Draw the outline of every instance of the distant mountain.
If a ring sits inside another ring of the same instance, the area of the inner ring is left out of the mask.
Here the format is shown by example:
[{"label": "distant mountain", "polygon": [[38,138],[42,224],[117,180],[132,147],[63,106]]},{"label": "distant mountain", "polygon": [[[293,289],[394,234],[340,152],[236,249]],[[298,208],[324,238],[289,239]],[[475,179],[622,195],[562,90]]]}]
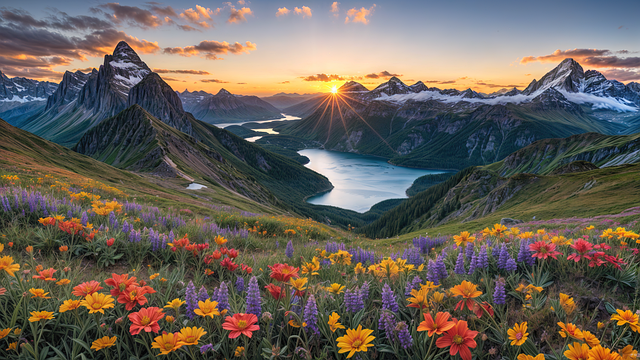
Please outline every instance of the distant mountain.
[{"label": "distant mountain", "polygon": [[255,96],[236,96],[224,89],[222,89],[215,95],[200,91],[192,93],[187,91],[178,94],[183,103],[184,109],[193,114],[195,118],[211,124],[234,122],[240,122],[250,120],[261,120],[282,118],[281,112],[272,105]]},{"label": "distant mountain", "polygon": [[63,79],[57,87],[56,91],[48,97],[45,111],[52,109],[52,112],[58,112],[66,105],[74,101],[77,97],[86,82],[92,77],[97,77],[98,72],[95,68],[89,73],[84,73],[78,70],[74,73],[67,71],[63,74]]},{"label": "distant mountain", "polygon": [[[121,42],[115,47],[113,55],[105,55],[104,62],[97,72],[92,72],[85,80],[85,75],[78,76],[67,75],[59,85],[55,95],[48,103],[47,110],[37,116],[21,123],[22,128],[35,134],[69,147],[75,145],[84,132],[107,118],[113,116],[126,108],[129,90],[151,72],[149,68],[126,42]],[[78,86],[85,82],[75,96]]]},{"label": "distant mountain", "polygon": [[18,77],[10,78],[0,71],[0,117],[13,124],[20,122],[21,119],[36,115],[41,112],[46,103],[47,97],[53,93],[56,89],[57,84],[50,82],[44,82],[22,77]]},{"label": "distant mountain", "polygon": [[318,93],[314,94],[308,94],[286,93],[279,93],[274,95],[266,97],[261,97],[261,99],[267,102],[275,107],[280,110],[287,108],[305,101],[318,96]]}]

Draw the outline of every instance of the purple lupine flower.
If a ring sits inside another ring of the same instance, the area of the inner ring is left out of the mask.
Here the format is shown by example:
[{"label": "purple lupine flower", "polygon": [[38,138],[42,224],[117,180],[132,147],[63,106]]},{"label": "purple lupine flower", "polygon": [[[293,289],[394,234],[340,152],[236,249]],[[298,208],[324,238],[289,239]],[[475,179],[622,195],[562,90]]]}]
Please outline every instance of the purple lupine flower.
[{"label": "purple lupine flower", "polygon": [[304,310],[303,318],[303,322],[307,322],[307,329],[312,331],[319,336],[320,332],[317,325],[317,318],[318,312],[315,298],[313,294],[308,297],[306,306]]},{"label": "purple lupine flower", "polygon": [[81,218],[81,222],[83,226],[87,226],[88,221],[88,217],[86,211],[82,213]]},{"label": "purple lupine flower", "polygon": [[463,249],[460,249],[455,266],[454,271],[456,274],[465,274],[464,259],[464,254],[462,250]]},{"label": "purple lupine flower", "polygon": [[229,297],[228,288],[224,281],[220,285],[216,293],[214,290],[214,293],[216,297],[214,300],[218,302],[218,307],[220,311],[225,310],[230,310],[230,307],[228,299]]},{"label": "purple lupine flower", "polygon": [[298,296],[294,296],[296,295],[292,296],[291,301],[292,307],[291,305],[290,311],[297,314],[301,314],[302,312],[301,298]]},{"label": "purple lupine flower", "polygon": [[[536,258],[532,256],[528,256],[527,259],[527,265],[532,266],[536,265],[535,264]],[[534,243],[534,239],[530,239],[528,243],[528,245],[532,244]],[[526,247],[529,248],[529,246]]]},{"label": "purple lupine flower", "polygon": [[492,255],[494,259],[498,259],[500,254],[501,249],[498,245],[496,242],[496,244],[492,250]]},{"label": "purple lupine flower", "polygon": [[129,223],[125,219],[124,222],[122,226],[122,232],[127,233],[129,233],[132,229],[131,227],[130,229]]},{"label": "purple lupine flower", "polygon": [[260,317],[262,312],[261,309],[261,299],[259,287],[257,279],[254,275],[249,282],[247,294],[246,307],[246,312]]},{"label": "purple lupine flower", "polygon": [[172,230],[169,233],[169,235],[168,242],[171,243],[174,241],[175,237],[175,236]]},{"label": "purple lupine flower", "polygon": [[73,219],[73,212],[70,210],[68,210],[67,214],[67,218],[71,219],[72,217]]},{"label": "purple lupine flower", "polygon": [[439,280],[438,269],[434,261],[433,260],[429,260],[429,262],[427,266],[427,280],[433,282],[435,286],[436,285],[439,285]]},{"label": "purple lupine flower", "polygon": [[472,243],[467,243],[465,250],[466,254],[466,259],[470,259],[469,260],[473,257],[474,253],[474,244]]},{"label": "purple lupine flower", "polygon": [[518,269],[516,261],[510,256],[509,256],[506,263],[505,267],[505,271],[506,270],[510,272],[514,272]]},{"label": "purple lupine flower", "polygon": [[379,330],[384,331],[386,336],[389,341],[393,341],[394,337],[395,323],[394,315],[391,312],[382,310],[380,313],[379,323],[378,326]]},{"label": "purple lupine flower", "polygon": [[279,249],[279,242],[277,239],[275,245],[276,245],[276,249]]},{"label": "purple lupine flower", "polygon": [[368,299],[369,293],[369,284],[368,282],[364,282],[362,286],[360,287],[359,291],[359,295],[363,304]]},{"label": "purple lupine flower", "polygon": [[355,313],[359,311],[364,308],[364,304],[357,288],[352,290],[351,289],[347,289],[344,296],[345,306],[347,311]]},{"label": "purple lupine flower", "polygon": [[286,246],[285,254],[288,258],[292,258],[294,253],[294,249],[293,247],[292,240],[289,240],[289,241]]},{"label": "purple lupine flower", "polygon": [[236,282],[235,284],[236,290],[237,292],[241,292],[244,291],[244,278],[242,277],[238,277]]},{"label": "purple lupine flower", "polygon": [[505,304],[506,302],[505,284],[503,279],[498,279],[496,282],[494,291],[493,295],[493,299],[495,304]]},{"label": "purple lupine flower", "polygon": [[209,351],[213,351],[213,344],[209,343],[209,344],[204,345],[200,347],[200,350],[201,354],[204,354]]},{"label": "purple lupine flower", "polygon": [[477,266],[478,268],[485,269],[488,267],[489,263],[487,251],[487,247],[486,246],[482,246],[478,257]]},{"label": "purple lupine flower", "polygon": [[502,244],[499,254],[498,259],[497,265],[499,269],[505,269],[507,260],[510,256],[507,250],[506,244]]},{"label": "purple lupine flower", "polygon": [[422,281],[422,280],[417,274],[412,280],[407,282],[407,284],[405,288],[405,295],[408,296],[410,295],[412,290],[417,289],[419,288]]},{"label": "purple lupine flower", "polygon": [[530,255],[528,244],[527,240],[523,239],[520,242],[519,253],[518,251],[517,260],[519,262],[525,262]]},{"label": "purple lupine flower", "polygon": [[444,279],[448,277],[448,273],[446,269],[446,266],[444,262],[444,256],[440,256],[436,261],[435,264],[438,271],[439,280],[440,279]]},{"label": "purple lupine flower", "polygon": [[474,274],[478,265],[478,255],[474,253],[471,259],[468,274],[470,275]]},{"label": "purple lupine flower", "polygon": [[115,216],[114,212],[110,212],[109,215],[109,223],[111,227],[111,228],[115,229],[117,226],[117,220]]},{"label": "purple lupine flower", "polygon": [[209,296],[205,287],[203,286],[202,286],[199,291],[197,296],[198,300],[199,301],[203,301],[203,302],[209,298]]},{"label": "purple lupine flower", "polygon": [[[386,282],[382,290],[382,309],[386,309],[391,311],[395,313],[399,311],[399,307],[394,293],[390,286]],[[408,286],[412,282],[407,282]]]},{"label": "purple lupine flower", "polygon": [[402,347],[406,350],[406,349],[410,348],[413,344],[413,340],[408,330],[408,325],[403,320],[396,325],[395,329],[397,332],[398,338]]},{"label": "purple lupine flower", "polygon": [[195,286],[192,281],[190,281],[185,291],[186,310],[186,314],[189,319],[194,319],[196,315],[194,311],[198,306],[197,300],[198,296],[195,289]]}]

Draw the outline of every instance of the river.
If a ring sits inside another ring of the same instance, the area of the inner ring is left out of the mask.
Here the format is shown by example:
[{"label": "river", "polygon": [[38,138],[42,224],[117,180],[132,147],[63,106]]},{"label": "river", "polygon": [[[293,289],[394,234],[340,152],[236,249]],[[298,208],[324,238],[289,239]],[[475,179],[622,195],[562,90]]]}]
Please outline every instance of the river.
[{"label": "river", "polygon": [[436,170],[418,169],[395,166],[388,163],[384,159],[372,156],[315,149],[303,149],[298,154],[308,157],[311,161],[305,166],[327,177],[334,186],[331,191],[308,198],[306,202],[319,205],[329,205],[361,212],[367,212],[374,204],[387,199],[406,198],[405,190],[410,187],[414,180],[423,175],[444,173],[444,171]]}]

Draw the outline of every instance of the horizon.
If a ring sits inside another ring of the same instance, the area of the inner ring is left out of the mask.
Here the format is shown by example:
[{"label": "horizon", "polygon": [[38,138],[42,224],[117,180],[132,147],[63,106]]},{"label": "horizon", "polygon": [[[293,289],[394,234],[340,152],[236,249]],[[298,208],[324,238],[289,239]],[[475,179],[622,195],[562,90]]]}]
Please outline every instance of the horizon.
[{"label": "horizon", "polygon": [[[258,3],[243,0],[202,5],[195,2],[183,7],[173,1],[162,3],[136,2],[127,4],[71,1],[51,8],[39,1],[8,2],[0,11],[0,70],[8,76],[60,82],[64,71],[99,69],[105,54],[110,54],[119,41],[125,40],[146,63],[177,91],[188,89],[217,93],[222,87],[235,94],[265,96],[281,93],[313,94],[330,92],[331,88],[353,79],[371,90],[395,75],[408,86],[422,80],[428,87],[468,89],[488,94],[504,88],[522,90],[534,79],[538,79],[566,58],[574,58],[586,70],[599,70],[605,77],[627,83],[640,80],[640,61],[638,43],[640,28],[630,15],[640,10],[640,2],[616,1],[604,8],[597,7],[595,1],[584,2],[568,1],[555,5],[556,12],[549,13],[545,4],[514,4],[500,0],[487,5],[467,2],[466,6],[405,1],[394,2],[382,1],[301,2],[289,1]],[[545,26],[534,29],[521,24],[534,24],[543,17]]]}]

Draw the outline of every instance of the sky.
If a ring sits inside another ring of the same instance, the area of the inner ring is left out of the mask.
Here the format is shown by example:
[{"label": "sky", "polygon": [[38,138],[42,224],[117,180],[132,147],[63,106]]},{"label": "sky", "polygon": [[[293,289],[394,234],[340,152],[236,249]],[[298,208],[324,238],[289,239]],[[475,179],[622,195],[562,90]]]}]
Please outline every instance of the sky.
[{"label": "sky", "polygon": [[584,68],[601,71],[607,78],[625,82],[640,81],[640,36],[640,1],[517,1],[434,1],[430,0],[414,1],[342,1],[236,0],[232,2],[192,0],[182,1],[112,3],[92,0],[77,1],[4,0],[0,8],[0,70],[10,77],[17,76],[59,82],[64,72],[97,68],[120,40],[127,41],[147,64],[176,90],[203,90],[215,93],[222,87],[236,94],[267,96],[277,93],[308,93],[325,92],[352,79],[371,89],[395,75],[409,85],[422,80],[428,87],[467,89],[488,93],[504,88],[517,87],[522,90],[534,79],[538,79],[565,58],[574,57]]}]

